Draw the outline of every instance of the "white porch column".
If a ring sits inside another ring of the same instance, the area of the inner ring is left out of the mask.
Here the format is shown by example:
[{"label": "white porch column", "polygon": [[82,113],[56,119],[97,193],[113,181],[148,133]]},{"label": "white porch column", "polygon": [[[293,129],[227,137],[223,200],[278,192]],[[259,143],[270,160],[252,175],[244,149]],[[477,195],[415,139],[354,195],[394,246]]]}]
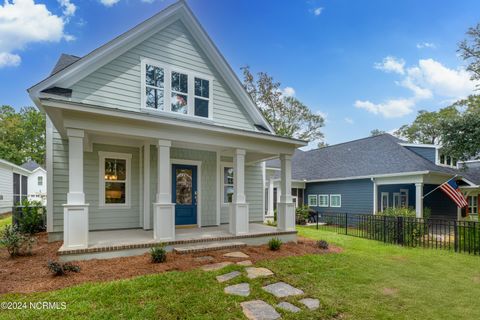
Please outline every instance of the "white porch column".
[{"label": "white porch column", "polygon": [[64,248],[71,249],[80,249],[88,247],[88,204],[85,203],[85,197],[83,185],[83,147],[84,131],[76,129],[67,129],[67,133],[69,144],[69,189],[67,195],[67,202],[64,206]]},{"label": "white porch column", "polygon": [[423,218],[423,183],[415,183],[416,191],[415,195],[416,195],[415,199],[416,199],[415,205],[416,213],[416,217],[419,218]]},{"label": "white porch column", "polygon": [[373,213],[375,216],[378,212],[378,187],[375,179],[373,178],[372,177],[373,187]]},{"label": "white porch column", "polygon": [[144,217],[143,218],[144,223],[143,228],[147,230],[152,228],[151,223],[151,214],[150,187],[150,143],[146,142],[148,143],[144,143],[143,169],[143,199],[144,203],[143,204],[143,208],[144,212],[143,213]]},{"label": "white porch column", "polygon": [[295,209],[291,194],[291,155],[285,154],[280,154],[281,168],[281,173],[280,188],[281,193],[280,200],[277,205],[277,227],[279,231],[295,231]]},{"label": "white porch column", "polygon": [[234,177],[234,190],[233,199],[229,209],[229,232],[235,235],[246,234],[249,232],[249,210],[245,195],[245,157],[246,151],[241,149],[236,149],[235,152],[233,161]]},{"label": "white porch column", "polygon": [[268,188],[268,196],[267,211],[267,215],[266,219],[273,219],[274,215],[274,181],[272,176],[269,177]]},{"label": "white porch column", "polygon": [[159,140],[158,142],[157,173],[157,188],[156,201],[153,205],[154,212],[153,213],[154,223],[153,227],[154,233],[154,239],[157,241],[173,241],[175,238],[175,204],[172,203],[172,184],[170,158],[170,153],[171,141]]}]

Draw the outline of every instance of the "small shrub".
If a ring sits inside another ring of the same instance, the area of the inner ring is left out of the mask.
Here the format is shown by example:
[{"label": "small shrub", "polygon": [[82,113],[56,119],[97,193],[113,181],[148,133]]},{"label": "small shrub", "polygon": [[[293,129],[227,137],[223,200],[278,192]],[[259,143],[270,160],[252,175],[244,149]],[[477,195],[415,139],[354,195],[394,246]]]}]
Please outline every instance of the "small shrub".
[{"label": "small shrub", "polygon": [[11,257],[15,257],[21,255],[30,255],[33,246],[35,242],[35,238],[30,236],[31,235],[21,233],[18,227],[11,225],[7,225],[1,233],[0,244],[6,247],[8,252]]},{"label": "small shrub", "polygon": [[268,246],[270,250],[275,251],[279,250],[282,244],[282,241],[278,238],[273,238],[268,242]]},{"label": "small shrub", "polygon": [[18,220],[18,224],[19,230],[23,233],[33,234],[45,230],[44,219],[45,211],[40,202],[36,201],[30,201],[26,200],[22,202],[22,213]]},{"label": "small shrub", "polygon": [[66,263],[62,264],[58,262],[54,261],[49,261],[47,266],[51,273],[55,276],[61,276],[65,275],[69,272],[73,272],[77,273],[81,270],[79,266],[70,263]]},{"label": "small shrub", "polygon": [[319,240],[318,242],[317,240],[317,244],[318,248],[326,250],[329,248],[329,245],[327,241],[323,240]]},{"label": "small shrub", "polygon": [[151,257],[153,263],[161,263],[165,262],[167,258],[167,254],[165,249],[163,245],[159,245],[161,246],[152,247],[150,251]]},{"label": "small shrub", "polygon": [[306,225],[308,221],[310,208],[308,206],[304,205],[302,206],[298,206],[296,209],[296,224],[301,225]]}]

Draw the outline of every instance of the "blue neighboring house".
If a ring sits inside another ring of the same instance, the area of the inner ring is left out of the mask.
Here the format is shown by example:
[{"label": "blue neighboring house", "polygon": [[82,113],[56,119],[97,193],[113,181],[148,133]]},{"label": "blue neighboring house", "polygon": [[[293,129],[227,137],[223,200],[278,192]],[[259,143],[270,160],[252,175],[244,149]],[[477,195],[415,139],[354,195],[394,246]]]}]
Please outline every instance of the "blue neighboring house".
[{"label": "blue neighboring house", "polygon": [[[462,190],[468,197],[469,207],[468,211],[471,216],[478,216],[478,198],[480,178],[480,161],[470,161],[459,163],[447,155],[443,155],[441,146],[436,145],[408,143],[389,134],[383,134],[308,151],[297,150],[292,159],[292,195],[296,204],[303,203],[322,213],[375,214],[391,207],[410,207],[415,209],[417,217],[423,217],[426,208],[431,211],[432,217],[443,218],[461,218],[465,215],[448,196],[439,189],[429,194],[428,193],[444,182],[454,177]],[[266,163],[266,217],[273,216],[276,202],[280,195],[279,185],[280,167],[278,160],[271,160]]]}]

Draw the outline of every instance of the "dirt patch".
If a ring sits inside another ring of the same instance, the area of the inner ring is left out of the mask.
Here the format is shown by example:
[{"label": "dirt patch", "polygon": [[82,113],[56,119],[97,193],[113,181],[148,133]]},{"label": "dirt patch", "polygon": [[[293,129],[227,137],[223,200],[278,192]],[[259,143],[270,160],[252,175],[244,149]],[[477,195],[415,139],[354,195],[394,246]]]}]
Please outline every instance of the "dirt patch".
[{"label": "dirt patch", "polygon": [[396,256],[392,256],[391,259],[395,261],[402,262],[407,262],[408,260],[408,258],[404,256],[398,255],[394,255]]},{"label": "dirt patch", "polygon": [[480,284],[480,275],[475,276],[473,278],[473,282],[476,284]]},{"label": "dirt patch", "polygon": [[[237,250],[225,250],[205,252],[190,254],[182,254],[168,253],[167,262],[158,264],[151,263],[149,253],[139,256],[99,260],[80,261],[76,263],[81,267],[81,272],[62,277],[52,277],[46,266],[49,260],[58,260],[57,252],[62,242],[48,243],[46,233],[38,235],[38,243],[34,248],[32,256],[19,257],[11,260],[5,248],[0,248],[0,294],[11,293],[24,293],[53,290],[87,282],[98,282],[129,278],[142,275],[158,273],[174,270],[184,271],[197,268],[203,265],[225,261],[237,262],[243,259],[222,257],[224,253]],[[299,256],[309,254],[321,254],[342,252],[340,248],[332,246],[327,250],[322,250],[316,247],[316,241],[299,238],[298,244],[290,243],[284,244],[279,251],[270,251],[266,245],[243,247],[241,251],[249,255],[249,259],[254,263],[258,261],[276,259],[289,256]],[[214,259],[202,261],[201,256],[210,256]]]},{"label": "dirt patch", "polygon": [[382,291],[383,295],[388,296],[394,296],[398,293],[398,289],[394,288],[388,288],[386,287],[382,289]]}]

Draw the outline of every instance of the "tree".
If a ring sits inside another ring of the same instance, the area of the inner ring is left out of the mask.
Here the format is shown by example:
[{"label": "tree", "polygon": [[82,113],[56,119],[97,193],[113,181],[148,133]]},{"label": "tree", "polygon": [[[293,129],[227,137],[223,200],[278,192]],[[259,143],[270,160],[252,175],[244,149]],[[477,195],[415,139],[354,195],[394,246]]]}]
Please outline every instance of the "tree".
[{"label": "tree", "polygon": [[0,158],[14,163],[19,165],[29,160],[33,160],[40,164],[44,164],[45,156],[45,116],[33,107],[24,107],[18,112],[10,106],[3,105],[0,109]]},{"label": "tree", "polygon": [[374,136],[385,134],[386,132],[382,130],[378,129],[374,129],[370,131],[370,135],[373,137]]},{"label": "tree", "polygon": [[255,79],[248,66],[242,68],[244,79],[243,84],[252,99],[272,126],[276,133],[283,136],[305,140],[318,140],[324,137],[321,129],[324,125],[324,120],[321,115],[313,113],[310,108],[294,97],[290,96],[287,97],[283,95],[280,89],[280,83],[274,81],[272,77],[263,72],[258,73],[258,79]]},{"label": "tree", "polygon": [[439,110],[430,112],[425,110],[419,111],[417,116],[411,125],[402,125],[395,133],[396,136],[402,137],[413,143],[432,144],[439,144],[442,140],[442,122],[458,117],[459,113],[455,105],[453,105]]},{"label": "tree", "polygon": [[330,145],[324,141],[320,141],[319,143],[318,141],[317,147],[318,149],[327,147]]},{"label": "tree", "polygon": [[459,43],[458,51],[463,59],[469,62],[469,66],[465,69],[471,73],[471,80],[480,80],[480,23],[473,27],[469,28],[466,34],[470,38],[464,40]]}]

